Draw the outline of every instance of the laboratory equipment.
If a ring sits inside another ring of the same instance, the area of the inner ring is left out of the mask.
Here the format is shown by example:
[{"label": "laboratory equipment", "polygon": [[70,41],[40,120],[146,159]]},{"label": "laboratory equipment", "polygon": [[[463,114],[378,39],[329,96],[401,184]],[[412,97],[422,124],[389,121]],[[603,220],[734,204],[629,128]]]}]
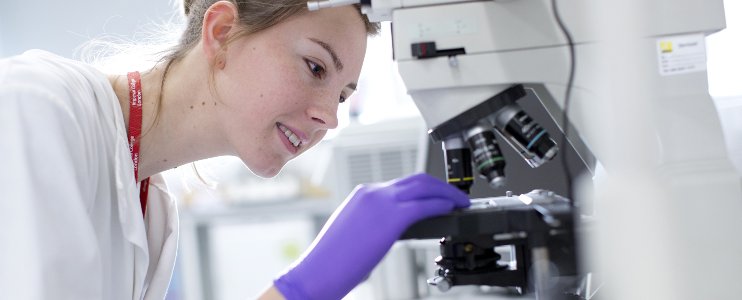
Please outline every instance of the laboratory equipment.
[{"label": "laboratory equipment", "polygon": [[[522,85],[515,85],[464,111],[444,121],[431,129],[429,134],[435,142],[442,142],[447,166],[447,181],[468,193],[473,179],[472,162],[479,175],[486,177],[490,185],[495,188],[505,185],[505,163],[495,136],[495,131],[505,138],[512,147],[517,149],[522,158],[532,167],[537,167],[554,157],[558,150],[557,146],[546,131],[518,106],[515,101],[526,96],[526,91]],[[426,119],[427,124],[431,123],[431,119]],[[419,108],[422,102],[416,102]]]},{"label": "laboratory equipment", "polygon": [[[566,195],[572,203],[595,202],[597,224],[586,234],[574,235],[587,246],[576,259],[589,266],[586,270],[599,272],[608,284],[602,291],[607,299],[733,299],[742,293],[742,287],[735,282],[742,274],[742,239],[731,230],[742,226],[736,212],[742,211],[742,185],[728,158],[718,116],[708,93],[704,37],[725,28],[722,0],[592,1],[520,0],[482,1],[430,0],[369,0],[359,2],[371,20],[392,20],[394,57],[400,73],[434,140],[442,141],[451,182],[465,191],[472,170],[467,170],[467,150],[472,146],[486,150],[472,156],[480,162],[491,186],[503,185],[504,167],[495,164],[498,156],[489,129],[520,153],[527,163],[537,166],[555,157],[558,145],[517,109],[524,85],[533,88],[546,109],[568,136],[565,142],[586,147],[575,147],[583,158],[594,155],[609,174],[589,193],[582,184],[574,184],[575,192]],[[534,261],[549,256],[548,247],[530,253]],[[533,283],[537,296],[546,279],[536,276]],[[572,224],[581,223],[575,210]],[[631,257],[631,264],[619,258]]]},{"label": "laboratory equipment", "polygon": [[[569,200],[548,190],[535,190],[526,194],[474,199],[470,208],[447,215],[418,222],[407,230],[401,239],[425,239],[440,238],[440,255],[435,261],[438,268],[428,283],[437,287],[441,291],[446,291],[456,285],[481,285],[519,288],[520,292],[531,291],[561,295],[564,290],[572,292],[564,296],[580,296],[588,293],[578,288],[582,278],[578,275],[574,236],[573,211]],[[540,282],[549,283],[538,289],[532,285],[531,276],[540,276]],[[513,258],[506,260],[495,249],[503,246],[509,247],[507,254]],[[581,224],[580,230],[584,230],[587,224]]]}]

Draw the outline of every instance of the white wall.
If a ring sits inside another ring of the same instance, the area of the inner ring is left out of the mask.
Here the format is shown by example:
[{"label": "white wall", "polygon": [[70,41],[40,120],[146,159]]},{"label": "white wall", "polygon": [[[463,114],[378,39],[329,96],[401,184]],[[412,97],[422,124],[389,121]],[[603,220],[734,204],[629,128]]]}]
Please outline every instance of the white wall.
[{"label": "white wall", "polygon": [[716,98],[735,96],[742,96],[742,1],[736,0],[724,0],[726,15],[727,29],[707,37],[708,60],[709,86],[710,94]]},{"label": "white wall", "polygon": [[727,27],[726,29],[707,38],[709,91],[715,101],[723,127],[730,158],[737,169],[742,173],[742,1],[736,0],[725,0],[725,4]]},{"label": "white wall", "polygon": [[19,54],[27,50],[36,48],[46,50],[72,59],[75,48],[89,39],[100,37],[104,34],[131,37],[137,31],[142,31],[142,27],[153,22],[161,22],[168,19],[176,10],[176,0],[158,0],[154,1],[142,0],[70,0],[66,1],[48,0],[25,1],[21,0],[1,0],[0,5],[0,57],[4,57]]}]

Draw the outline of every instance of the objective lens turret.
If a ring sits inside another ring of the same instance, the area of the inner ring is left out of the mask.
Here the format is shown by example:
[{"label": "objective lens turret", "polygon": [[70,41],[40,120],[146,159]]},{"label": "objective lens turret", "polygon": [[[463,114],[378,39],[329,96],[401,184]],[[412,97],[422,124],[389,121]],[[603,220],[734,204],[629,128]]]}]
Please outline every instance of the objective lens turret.
[{"label": "objective lens turret", "polygon": [[511,104],[502,108],[496,113],[495,122],[495,127],[521,155],[531,167],[536,168],[553,158],[558,153],[558,148],[556,144],[550,137],[547,131],[537,123],[516,104]]},{"label": "objective lens turret", "polygon": [[469,130],[466,135],[466,140],[472,152],[474,169],[486,179],[492,188],[498,188],[504,186],[506,182],[504,170],[506,163],[497,142],[495,134],[492,130],[486,127],[478,125]]},{"label": "objective lens turret", "polygon": [[447,182],[453,185],[468,194],[473,183],[471,152],[464,144],[460,136],[457,137],[446,139],[443,144],[444,153],[447,171]]}]

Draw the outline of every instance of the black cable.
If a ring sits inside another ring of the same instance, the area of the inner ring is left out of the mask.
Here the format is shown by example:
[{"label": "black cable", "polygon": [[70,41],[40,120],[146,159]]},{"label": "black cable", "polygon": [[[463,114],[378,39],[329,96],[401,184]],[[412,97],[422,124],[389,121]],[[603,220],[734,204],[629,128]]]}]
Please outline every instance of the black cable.
[{"label": "black cable", "polygon": [[569,124],[568,110],[570,102],[570,97],[574,79],[575,67],[575,55],[573,39],[569,31],[564,24],[560,15],[556,4],[556,0],[551,0],[551,4],[554,17],[560,29],[566,38],[569,50],[570,62],[570,66],[563,108],[563,120],[562,118],[563,133],[560,144],[565,148],[561,152],[561,161],[563,165],[567,187],[567,197],[571,202],[573,206],[575,202],[572,181],[571,171],[568,163],[566,147],[567,143],[568,143],[567,136],[569,129]]}]

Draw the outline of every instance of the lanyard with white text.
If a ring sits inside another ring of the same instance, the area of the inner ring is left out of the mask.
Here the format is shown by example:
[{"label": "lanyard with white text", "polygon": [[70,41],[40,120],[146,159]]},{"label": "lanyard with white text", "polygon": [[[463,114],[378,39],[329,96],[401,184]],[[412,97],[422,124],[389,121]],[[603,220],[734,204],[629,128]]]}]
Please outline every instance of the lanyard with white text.
[{"label": "lanyard with white text", "polygon": [[[138,177],[139,163],[140,159],[139,155],[140,139],[142,124],[142,101],[141,78],[139,72],[128,72],[129,99],[130,104],[128,133],[130,150],[132,157],[134,168],[135,181]],[[140,203],[143,216],[144,216],[146,209],[148,193],[149,177],[141,181],[140,190]]]}]

